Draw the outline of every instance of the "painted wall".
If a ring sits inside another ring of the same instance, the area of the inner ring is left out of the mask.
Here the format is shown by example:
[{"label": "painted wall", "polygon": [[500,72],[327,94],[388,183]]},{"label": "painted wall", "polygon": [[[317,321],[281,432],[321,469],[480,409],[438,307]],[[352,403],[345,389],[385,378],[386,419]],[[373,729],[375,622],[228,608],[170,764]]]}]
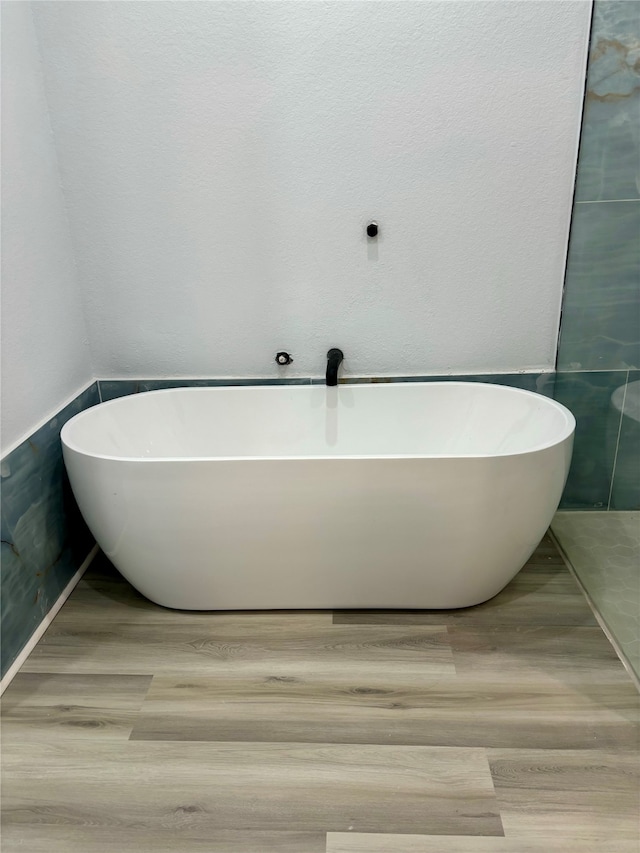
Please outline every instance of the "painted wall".
[{"label": "painted wall", "polygon": [[97,383],[77,394],[93,377],[86,326],[43,83],[38,47],[29,3],[2,3],[2,440],[0,538],[1,575],[0,580],[0,673],[3,677],[88,554],[94,542],[80,516],[64,472],[59,433],[65,419],[99,400]]},{"label": "painted wall", "polygon": [[571,232],[555,394],[578,416],[574,461],[564,497],[564,506],[578,508],[640,509],[640,0],[595,0],[575,201]]},{"label": "painted wall", "polygon": [[2,321],[1,336],[2,358],[2,453],[31,432],[47,415],[55,413],[93,377],[88,339],[43,83],[41,68],[30,4],[17,2],[2,3]]},{"label": "painted wall", "polygon": [[[590,2],[574,2],[94,3],[36,3],[34,9],[63,180],[86,303],[96,374],[101,377],[278,376],[273,358],[278,349],[291,350],[296,360],[286,375],[320,375],[328,346],[341,346],[346,354],[345,371],[357,375],[472,373],[551,369],[554,363],[588,36]],[[363,226],[372,217],[382,226],[377,244],[367,243]]]}]

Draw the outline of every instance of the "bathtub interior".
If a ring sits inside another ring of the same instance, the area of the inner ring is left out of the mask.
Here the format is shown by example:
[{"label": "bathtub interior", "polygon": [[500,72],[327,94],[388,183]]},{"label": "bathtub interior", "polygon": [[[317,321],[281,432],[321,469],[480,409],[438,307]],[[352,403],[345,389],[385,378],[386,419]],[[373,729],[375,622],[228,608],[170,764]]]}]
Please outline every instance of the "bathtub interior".
[{"label": "bathtub interior", "polygon": [[149,392],[104,403],[79,415],[64,427],[62,439],[69,448],[88,455],[123,459],[258,458],[495,456],[528,452],[558,443],[573,432],[573,417],[562,405],[533,393],[495,385],[453,382],[325,387],[321,386],[186,388]]}]

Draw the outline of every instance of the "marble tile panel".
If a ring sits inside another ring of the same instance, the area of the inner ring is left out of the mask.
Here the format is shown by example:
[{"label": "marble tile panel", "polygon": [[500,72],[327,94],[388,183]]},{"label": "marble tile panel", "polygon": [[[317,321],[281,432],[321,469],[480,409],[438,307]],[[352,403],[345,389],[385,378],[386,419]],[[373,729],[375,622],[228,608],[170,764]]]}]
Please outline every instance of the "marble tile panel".
[{"label": "marble tile panel", "polygon": [[574,209],[567,268],[558,360],[558,370],[590,370],[640,368],[640,201],[576,204]]},{"label": "marble tile panel", "polygon": [[633,0],[597,0],[594,9],[580,152],[576,186],[576,200],[581,201],[640,198],[640,2]]},{"label": "marble tile panel", "polygon": [[3,458],[1,469],[2,499],[1,523],[2,553],[1,599],[1,658],[3,675],[41,622],[90,551],[93,541],[74,500],[63,463],[60,431],[65,422],[77,413],[99,402],[97,384],[94,383],[28,439]]},{"label": "marble tile panel", "polygon": [[626,382],[627,371],[594,371],[590,372],[557,372],[555,383],[555,399],[567,406],[577,419],[572,463],[561,504],[562,508],[580,509],[593,508],[606,508],[608,505],[620,419],[620,414],[611,403],[611,396],[617,388]]},{"label": "marble tile panel", "polygon": [[623,415],[621,420],[611,495],[609,508],[613,510],[640,510],[640,371],[629,371],[627,386],[621,391],[615,392],[612,401],[616,404],[623,395],[622,409]]}]

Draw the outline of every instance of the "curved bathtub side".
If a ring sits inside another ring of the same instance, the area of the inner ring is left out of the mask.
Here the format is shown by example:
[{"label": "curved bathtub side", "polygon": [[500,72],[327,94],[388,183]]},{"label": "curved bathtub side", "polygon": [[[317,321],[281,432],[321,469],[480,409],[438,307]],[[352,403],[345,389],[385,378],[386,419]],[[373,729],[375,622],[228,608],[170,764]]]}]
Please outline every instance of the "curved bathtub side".
[{"label": "curved bathtub side", "polygon": [[560,499],[568,471],[572,436],[557,445],[532,453],[492,458],[207,460],[154,462],[95,459],[64,448],[70,479],[86,521],[109,559],[140,592],[160,605],[183,609],[387,608],[459,608],[479,603],[498,593],[522,567],[546,531]]},{"label": "curved bathtub side", "polygon": [[[126,463],[92,456],[71,449],[63,441],[63,458],[74,496],[86,523],[101,549],[108,555],[118,551],[120,540],[125,536],[135,536],[135,513],[128,518],[126,513],[130,511],[130,502],[127,496],[127,485],[128,479]],[[146,503],[153,504],[153,496],[148,496]],[[162,477],[164,490],[168,486]]]}]

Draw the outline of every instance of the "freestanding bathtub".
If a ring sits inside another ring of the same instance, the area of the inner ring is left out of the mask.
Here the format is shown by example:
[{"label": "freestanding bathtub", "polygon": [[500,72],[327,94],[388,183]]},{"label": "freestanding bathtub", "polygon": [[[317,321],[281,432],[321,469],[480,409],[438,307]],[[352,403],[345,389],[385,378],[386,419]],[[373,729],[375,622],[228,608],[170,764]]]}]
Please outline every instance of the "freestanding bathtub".
[{"label": "freestanding bathtub", "polygon": [[107,557],[142,594],[160,605],[183,609],[384,608],[458,608],[477,604],[497,594],[520,570],[547,529],[561,497],[570,462],[575,420],[565,407],[538,394],[496,385],[458,382],[430,382],[323,386],[188,388],[142,393],[103,403],[76,416],[62,428],[64,456],[74,494],[87,523]]}]

